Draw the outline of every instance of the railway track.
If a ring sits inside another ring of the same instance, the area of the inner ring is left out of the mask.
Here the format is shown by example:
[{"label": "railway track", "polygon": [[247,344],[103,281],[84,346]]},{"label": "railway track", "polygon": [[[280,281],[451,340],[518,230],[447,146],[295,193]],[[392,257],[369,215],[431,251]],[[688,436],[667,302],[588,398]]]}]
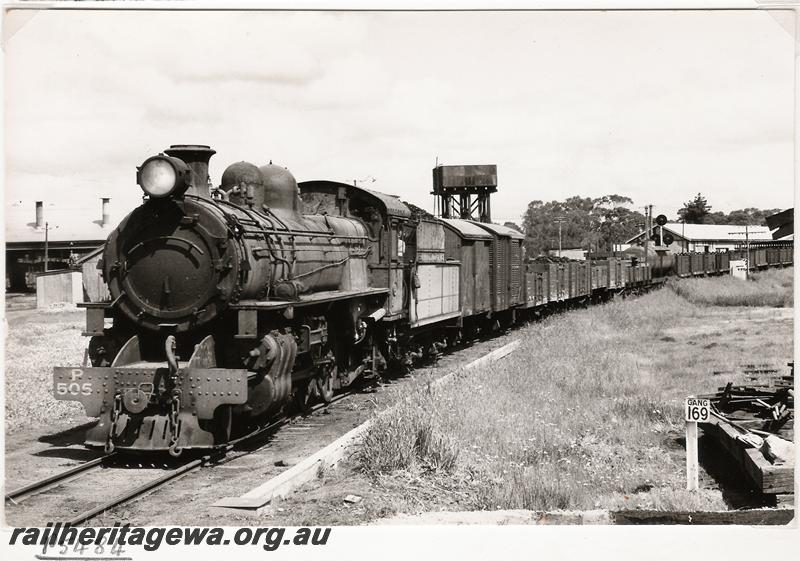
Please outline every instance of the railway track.
[{"label": "railway track", "polygon": [[23,500],[28,497],[47,490],[93,470],[101,468],[108,463],[110,459],[117,455],[115,453],[111,453],[80,464],[70,469],[50,476],[21,487],[9,492],[5,496],[5,502],[13,504],[18,504]]},{"label": "railway track", "polygon": [[[60,491],[58,507],[41,509],[47,512],[48,521],[61,521],[75,526],[93,519],[106,512],[127,504],[203,467],[212,467],[230,463],[258,451],[276,435],[280,429],[289,425],[301,417],[321,411],[363,389],[364,384],[359,384],[347,391],[337,395],[328,403],[317,404],[302,413],[282,418],[257,428],[226,445],[164,471],[162,464],[155,477],[150,477],[121,493],[94,502],[87,508],[59,517],[57,510],[75,503],[74,498],[81,493],[80,489],[71,492],[65,488],[68,483],[79,482],[87,475],[99,471],[102,475],[106,469],[113,469],[128,461],[135,464],[138,460],[118,451],[88,461],[64,471],[25,485],[6,494],[7,517],[15,521],[14,511],[20,504],[34,496],[44,494],[48,491]],[[444,354],[450,355],[469,348],[459,346]],[[104,485],[103,480],[109,481],[110,477],[101,477],[97,485]]]},{"label": "railway track", "polygon": [[[81,524],[113,508],[121,506],[157,489],[180,477],[206,466],[223,464],[253,453],[281,428],[289,425],[301,415],[297,414],[280,419],[255,429],[249,433],[221,447],[168,470],[160,475],[101,502],[64,520],[57,520],[74,526]],[[64,485],[90,473],[107,468],[113,468],[116,461],[122,460],[126,457],[117,451],[103,456],[87,461],[62,472],[57,473],[25,485],[7,493],[5,497],[7,508],[19,505],[26,499]],[[307,415],[327,408],[352,394],[352,390],[335,396],[329,403],[321,403],[311,407],[302,414]]]}]

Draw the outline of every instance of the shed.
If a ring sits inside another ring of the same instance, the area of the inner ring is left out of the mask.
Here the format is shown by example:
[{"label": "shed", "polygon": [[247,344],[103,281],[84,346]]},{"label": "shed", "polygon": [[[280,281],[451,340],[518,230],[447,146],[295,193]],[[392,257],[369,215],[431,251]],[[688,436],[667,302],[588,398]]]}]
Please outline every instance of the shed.
[{"label": "shed", "polygon": [[83,293],[82,276],[79,271],[71,270],[67,269],[40,273],[36,275],[36,296],[37,308],[47,308],[54,305],[67,304],[75,304],[83,301]]},{"label": "shed", "polygon": [[[664,235],[669,234],[675,241],[666,247],[670,253],[727,251],[743,247],[748,240],[750,244],[767,245],[783,245],[786,241],[774,241],[769,229],[765,226],[753,225],[688,224],[678,223],[668,223],[663,226]],[[643,231],[626,241],[626,243],[642,243],[646,233]],[[659,227],[655,226],[653,230],[659,235]]]},{"label": "shed", "polygon": [[104,243],[113,228],[110,199],[102,197],[99,213],[85,205],[60,206],[42,201],[20,201],[5,210],[6,288],[11,291],[29,291],[35,289],[37,273],[73,268],[75,261]]}]

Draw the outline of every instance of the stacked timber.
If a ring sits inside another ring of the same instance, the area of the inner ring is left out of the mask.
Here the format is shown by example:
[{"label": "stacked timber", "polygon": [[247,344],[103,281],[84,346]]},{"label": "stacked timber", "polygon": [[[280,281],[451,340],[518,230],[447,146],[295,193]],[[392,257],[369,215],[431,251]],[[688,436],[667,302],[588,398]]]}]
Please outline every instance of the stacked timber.
[{"label": "stacked timber", "polygon": [[706,432],[714,435],[732,459],[747,476],[750,484],[755,490],[767,496],[768,500],[777,506],[794,506],[794,435],[793,431],[794,403],[793,376],[783,376],[772,370],[753,367],[744,373],[749,374],[747,383],[739,385],[729,383],[719,388],[716,394],[705,396],[711,399],[712,409],[712,419],[703,427]]}]

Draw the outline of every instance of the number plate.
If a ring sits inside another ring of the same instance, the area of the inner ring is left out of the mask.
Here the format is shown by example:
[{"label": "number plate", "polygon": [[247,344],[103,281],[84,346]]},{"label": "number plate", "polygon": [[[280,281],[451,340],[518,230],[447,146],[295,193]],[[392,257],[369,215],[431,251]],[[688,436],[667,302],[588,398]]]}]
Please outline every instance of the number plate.
[{"label": "number plate", "polygon": [[710,409],[710,400],[701,398],[690,398],[685,399],[685,420],[688,422],[707,422],[710,418],[711,414]]},{"label": "number plate", "polygon": [[[124,393],[130,390],[140,390],[144,389],[144,393],[164,391],[163,383],[158,385],[157,371],[161,370],[161,379],[167,374],[166,366],[136,368],[122,367],[54,367],[53,396],[58,400],[78,401],[83,404],[89,417],[98,417],[104,410],[108,410],[112,407],[116,393]],[[244,404],[248,398],[247,371],[243,369],[203,368],[180,369],[181,409],[194,412],[200,419],[211,419],[217,406],[224,404]]]}]

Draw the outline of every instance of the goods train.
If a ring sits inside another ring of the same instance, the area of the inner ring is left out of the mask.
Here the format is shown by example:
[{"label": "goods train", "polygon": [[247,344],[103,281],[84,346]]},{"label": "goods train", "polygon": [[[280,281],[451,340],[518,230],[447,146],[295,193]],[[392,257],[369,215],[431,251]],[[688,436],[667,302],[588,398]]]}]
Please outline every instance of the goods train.
[{"label": "goods train", "polygon": [[791,245],[775,247],[754,247],[749,250],[743,249],[715,252],[690,252],[674,254],[667,251],[650,248],[646,250],[640,246],[634,246],[624,251],[623,255],[631,259],[646,262],[650,265],[653,282],[660,282],[670,277],[677,277],[684,278],[725,274],[729,273],[731,261],[741,261],[748,263],[747,267],[751,270],[760,270],[772,267],[782,267],[791,265],[793,261],[793,249]]},{"label": "goods train", "polygon": [[381,373],[393,364],[407,364],[477,335],[511,325],[525,315],[576,302],[603,299],[616,292],[650,286],[655,266],[642,256],[579,262],[539,262],[525,258],[522,233],[499,225],[462,219],[438,219],[389,195],[327,180],[298,183],[287,169],[271,164],[234,163],[225,169],[218,187],[211,187],[207,167],[214,150],[202,145],[175,145],[137,167],[137,183],[144,192],[143,204],[130,213],[109,236],[99,266],[112,298],[107,302],[87,302],[85,336],[91,337],[84,366],[54,368],[55,399],[81,401],[88,416],[100,419],[86,434],[86,445],[113,451],[166,451],[176,456],[187,450],[201,450],[224,445],[246,428],[275,415],[294,402],[304,407],[312,400],[329,401],[336,390]]}]

